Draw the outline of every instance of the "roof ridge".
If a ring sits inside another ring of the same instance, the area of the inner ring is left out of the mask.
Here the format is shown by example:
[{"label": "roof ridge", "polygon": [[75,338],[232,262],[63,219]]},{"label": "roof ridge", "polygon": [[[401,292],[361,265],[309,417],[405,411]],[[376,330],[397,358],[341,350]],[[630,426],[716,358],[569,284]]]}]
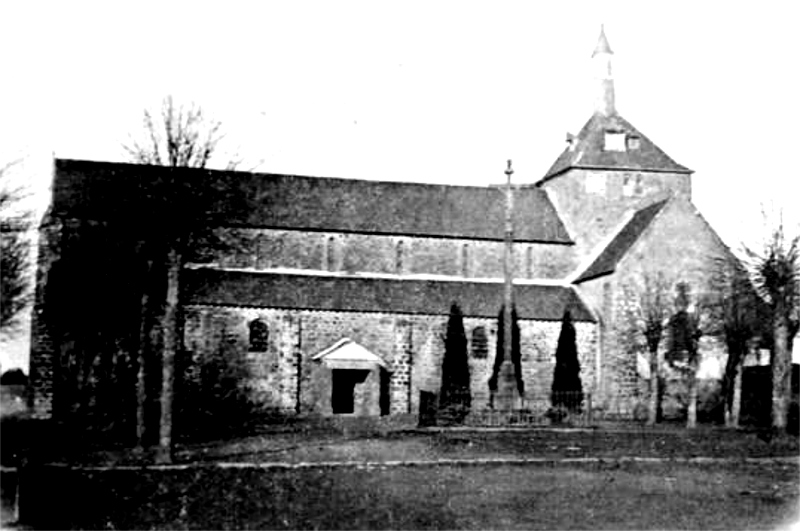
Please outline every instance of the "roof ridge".
[{"label": "roof ridge", "polygon": [[[193,171],[227,175],[236,174],[261,177],[277,177],[310,180],[339,181],[344,183],[357,182],[377,184],[412,186],[424,186],[441,187],[451,189],[496,190],[499,185],[493,184],[480,185],[472,184],[468,185],[462,184],[439,183],[419,181],[407,181],[384,179],[374,179],[333,176],[251,171],[206,168],[174,167],[151,164],[143,164],[128,162],[102,161],[83,159],[55,158],[55,164],[71,164],[105,166],[116,166],[144,168],[150,168],[155,170],[188,172]],[[517,188],[528,188],[518,184]]]}]

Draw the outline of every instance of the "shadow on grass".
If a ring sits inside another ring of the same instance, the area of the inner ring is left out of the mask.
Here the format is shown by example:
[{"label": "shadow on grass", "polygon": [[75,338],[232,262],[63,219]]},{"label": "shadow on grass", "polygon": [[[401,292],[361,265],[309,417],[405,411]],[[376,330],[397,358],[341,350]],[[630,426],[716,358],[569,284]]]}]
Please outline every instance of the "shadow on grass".
[{"label": "shadow on grass", "polygon": [[[491,528],[560,529],[736,529],[771,528],[794,518],[798,499],[796,466],[741,466],[635,465],[613,466],[602,465],[534,466],[320,468],[293,470],[242,468],[196,467],[180,470],[75,470],[44,467],[32,474],[22,488],[29,491],[28,505],[21,508],[26,522],[44,528],[120,529],[142,528],[159,529],[211,528],[216,529],[479,529]],[[33,507],[37,499],[43,506]]]}]

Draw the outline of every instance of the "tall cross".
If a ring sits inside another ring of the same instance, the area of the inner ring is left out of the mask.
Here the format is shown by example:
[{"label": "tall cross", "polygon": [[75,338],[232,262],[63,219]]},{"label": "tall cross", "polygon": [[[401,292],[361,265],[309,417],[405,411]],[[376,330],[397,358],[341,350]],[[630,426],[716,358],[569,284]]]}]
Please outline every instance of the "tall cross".
[{"label": "tall cross", "polygon": [[507,177],[506,190],[505,229],[504,270],[504,343],[503,348],[504,358],[504,362],[513,366],[512,353],[512,346],[513,342],[512,335],[513,326],[512,319],[513,291],[513,195],[511,184],[511,177],[513,173],[512,165],[512,161],[508,160],[505,172]]}]

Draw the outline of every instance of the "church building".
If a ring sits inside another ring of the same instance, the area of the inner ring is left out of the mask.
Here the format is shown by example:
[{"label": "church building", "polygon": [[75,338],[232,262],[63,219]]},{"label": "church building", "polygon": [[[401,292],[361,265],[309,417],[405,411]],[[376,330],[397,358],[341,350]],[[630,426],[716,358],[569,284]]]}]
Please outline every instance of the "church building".
[{"label": "church building", "polygon": [[[474,411],[486,409],[504,290],[504,190],[500,187],[437,185],[164,167],[56,159],[52,203],[40,230],[40,257],[32,331],[31,376],[33,409],[40,418],[56,417],[70,391],[60,384],[66,371],[103,366],[103,356],[115,356],[114,366],[97,372],[120,370],[135,383],[142,341],[153,341],[139,330],[149,284],[141,277],[148,268],[131,266],[138,250],[156,230],[211,231],[237,243],[221,247],[196,238],[180,273],[182,348],[176,381],[199,379],[205,362],[220,355],[236,357],[247,368],[240,384],[257,408],[301,416],[352,416],[419,415],[421,394],[440,391],[444,337],[452,303],[462,310],[467,340]],[[707,290],[714,259],[732,255],[691,202],[692,171],[676,162],[616,111],[611,47],[602,31],[592,57],[597,95],[594,113],[538,181],[514,185],[513,236],[514,301],[520,329],[521,363],[527,409],[544,410],[548,407],[561,319],[568,310],[574,323],[583,391],[594,409],[631,417],[647,395],[640,357],[627,339],[630,292],[655,273],[697,296]],[[74,317],[54,309],[82,293],[81,282],[111,287],[94,303],[98,320],[117,310],[124,325],[104,327],[103,351],[83,368],[69,362],[75,352],[88,350],[62,322]],[[112,278],[94,274],[97,260],[118,260],[122,272]],[[702,359],[721,359],[712,341],[702,345]],[[188,214],[188,204],[202,205]]]}]

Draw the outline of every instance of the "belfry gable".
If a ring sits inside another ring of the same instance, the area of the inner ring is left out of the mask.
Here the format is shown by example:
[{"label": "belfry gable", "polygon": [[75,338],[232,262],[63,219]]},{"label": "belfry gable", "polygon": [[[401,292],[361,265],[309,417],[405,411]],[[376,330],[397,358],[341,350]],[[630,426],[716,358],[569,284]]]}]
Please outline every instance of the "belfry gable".
[{"label": "belfry gable", "polygon": [[596,112],[587,122],[578,135],[569,137],[567,146],[543,177],[536,184],[541,184],[574,168],[601,170],[619,170],[665,172],[691,174],[692,170],[676,162],[630,123],[617,113],[607,116]]}]

